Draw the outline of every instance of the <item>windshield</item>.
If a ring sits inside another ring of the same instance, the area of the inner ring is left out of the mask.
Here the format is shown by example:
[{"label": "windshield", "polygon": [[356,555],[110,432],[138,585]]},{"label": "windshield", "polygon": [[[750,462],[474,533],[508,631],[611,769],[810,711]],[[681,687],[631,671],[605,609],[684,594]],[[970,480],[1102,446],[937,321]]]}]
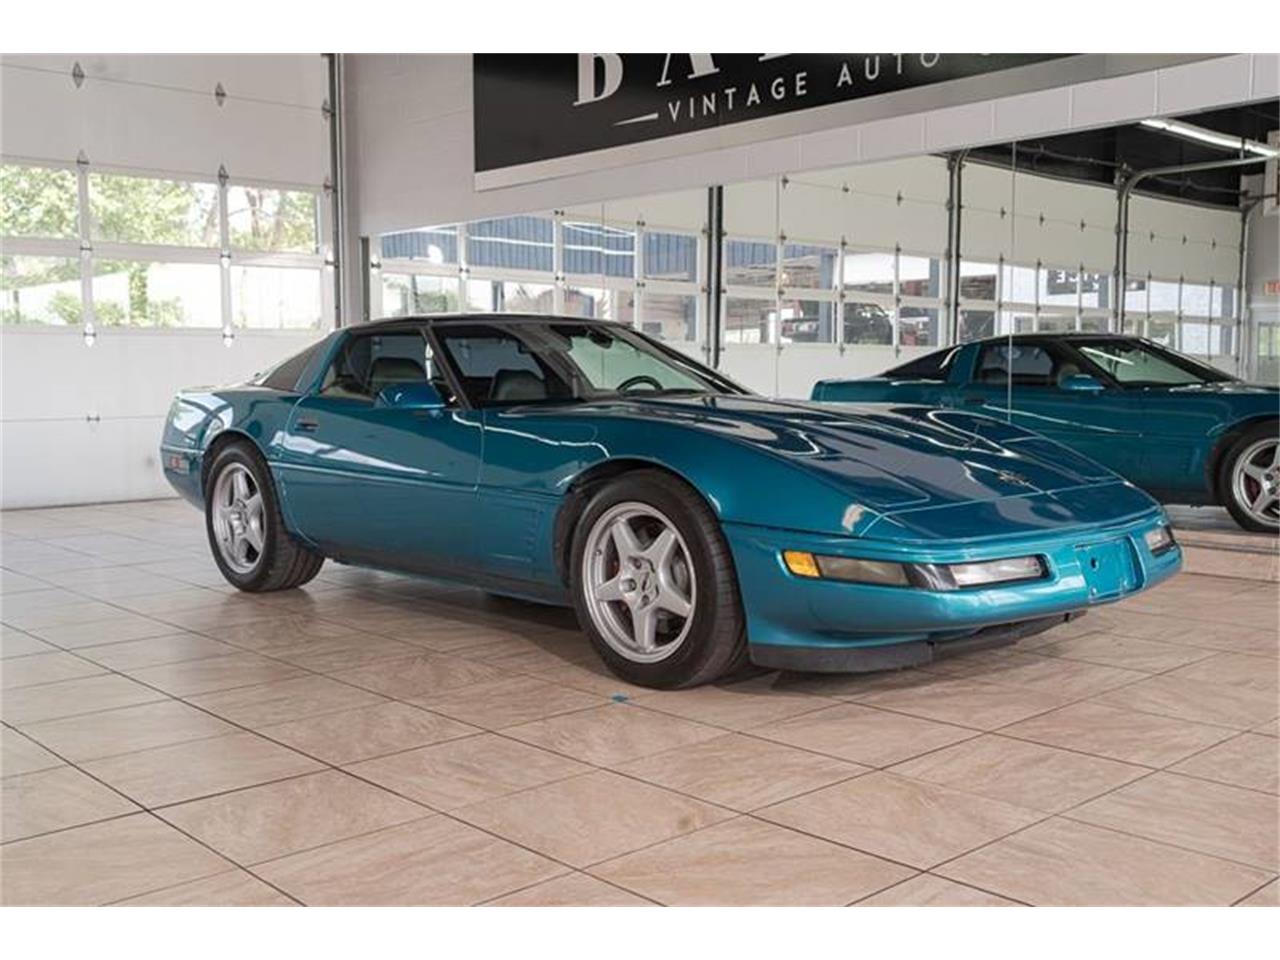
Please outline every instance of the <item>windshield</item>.
[{"label": "windshield", "polygon": [[1155,386],[1180,386],[1231,381],[1235,378],[1214,368],[1146,341],[1113,338],[1094,340],[1072,340],[1072,345],[1090,361],[1099,367],[1122,386],[1144,387]]},{"label": "windshield", "polygon": [[623,326],[551,320],[546,322],[437,324],[435,335],[452,364],[470,403],[475,407],[546,402],[567,402],[626,396],[646,397],[680,395],[739,393],[746,392],[717,373]]}]

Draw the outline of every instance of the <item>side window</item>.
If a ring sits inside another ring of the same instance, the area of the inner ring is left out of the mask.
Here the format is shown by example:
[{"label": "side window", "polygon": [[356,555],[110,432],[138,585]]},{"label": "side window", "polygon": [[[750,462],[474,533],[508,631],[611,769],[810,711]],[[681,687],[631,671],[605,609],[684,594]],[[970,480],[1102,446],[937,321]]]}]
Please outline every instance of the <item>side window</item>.
[{"label": "side window", "polygon": [[458,374],[462,388],[471,404],[478,407],[571,398],[573,392],[563,377],[549,366],[525,341],[509,331],[496,326],[447,324],[437,327],[437,336]]},{"label": "side window", "polygon": [[1029,386],[1056,387],[1060,378],[1078,372],[1078,368],[1065,364],[1048,347],[1038,344],[1016,343],[1012,345],[1002,343],[985,345],[979,358],[976,380],[983,383],[1002,384],[1010,377],[1014,386]]},{"label": "side window", "polygon": [[885,376],[900,379],[927,380],[941,382],[946,380],[954,357],[960,348],[953,348],[937,351],[887,371]]},{"label": "side window", "polygon": [[281,362],[259,378],[258,384],[267,388],[287,392],[296,390],[298,380],[315,356],[327,341],[322,340],[297,354]]},{"label": "side window", "polygon": [[386,334],[358,335],[348,339],[327,370],[320,391],[324,396],[371,400],[388,384],[426,381],[428,376],[429,356],[425,339],[416,330]]}]

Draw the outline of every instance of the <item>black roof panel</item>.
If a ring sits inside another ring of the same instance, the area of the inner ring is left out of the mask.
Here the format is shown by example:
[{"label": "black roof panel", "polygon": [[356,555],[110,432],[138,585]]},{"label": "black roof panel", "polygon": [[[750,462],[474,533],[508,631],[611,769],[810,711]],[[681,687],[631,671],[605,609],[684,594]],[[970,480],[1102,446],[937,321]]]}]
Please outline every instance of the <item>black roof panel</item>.
[{"label": "black roof panel", "polygon": [[558,315],[492,312],[468,314],[438,314],[414,315],[381,319],[353,325],[346,329],[365,329],[414,325],[424,323],[493,322],[562,322],[585,323],[616,326],[630,326],[620,321],[606,320]]}]

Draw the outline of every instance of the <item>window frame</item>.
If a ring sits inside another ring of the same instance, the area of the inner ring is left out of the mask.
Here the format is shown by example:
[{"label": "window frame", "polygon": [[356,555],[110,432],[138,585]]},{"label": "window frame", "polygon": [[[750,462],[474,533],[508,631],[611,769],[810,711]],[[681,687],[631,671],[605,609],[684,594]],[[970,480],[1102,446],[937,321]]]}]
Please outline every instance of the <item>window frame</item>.
[{"label": "window frame", "polygon": [[[980,343],[975,355],[971,378],[972,385],[980,387],[1003,387],[1007,385],[1016,390],[1040,389],[1062,391],[1057,381],[1057,372],[1066,360],[1073,362],[1078,358],[1088,361],[1076,350],[1067,348],[1062,342],[1047,337],[1031,339],[1015,336],[1011,338],[1002,336]],[[984,358],[989,351],[1010,348],[1032,348],[1042,350],[1051,361],[1050,383],[1020,383],[1012,379],[1012,369],[1006,370],[1006,379],[1001,381],[988,381],[980,379]],[[1100,380],[1109,385],[1114,385],[1114,381],[1104,373]]]},{"label": "window frame", "polygon": [[[528,405],[530,401],[495,402],[474,400],[465,389],[462,373],[443,333],[452,327],[487,326],[508,334],[514,339],[529,344],[529,340],[519,335],[521,330],[528,327],[544,328],[558,324],[593,326],[637,338],[677,368],[688,365],[694,365],[694,377],[714,384],[726,395],[752,395],[721,373],[695,361],[685,353],[626,324],[575,318],[550,317],[546,319],[513,321],[492,318],[479,314],[426,322],[427,331],[442,369],[446,372],[460,405],[467,410],[503,409],[511,406]],[[557,376],[572,378],[572,372],[552,367]],[[605,393],[603,399],[613,394]]]},{"label": "window frame", "polygon": [[[439,361],[442,352],[429,323],[410,323],[362,328],[347,329],[334,336],[329,350],[323,352],[323,359],[309,364],[299,379],[299,392],[313,398],[371,406],[376,403],[377,396],[349,395],[330,396],[324,392],[324,382],[329,372],[340,359],[360,340],[373,337],[400,336],[416,336],[423,342],[425,383],[436,382],[425,365],[436,361],[452,396],[443,396],[446,408],[465,408],[457,379],[453,378],[445,363]],[[323,346],[330,338],[320,341],[316,346]],[[310,372],[305,384],[301,378]]]},{"label": "window frame", "polygon": [[[201,179],[186,177],[149,175],[112,169],[92,169],[87,172],[88,182],[88,199],[89,240],[96,250],[116,247],[149,250],[163,249],[179,257],[185,252],[208,251],[217,255],[223,247],[223,220],[227,209],[222,196],[232,188],[218,184],[216,177]],[[101,224],[95,204],[95,182],[107,178],[209,189],[217,215],[214,225],[216,235],[207,243],[152,242],[106,236],[101,231]]]},{"label": "window frame", "polygon": [[[32,323],[31,328],[76,329],[90,345],[102,328],[94,297],[95,264],[104,261],[218,266],[218,325],[164,327],[153,323],[125,323],[108,325],[113,334],[155,330],[201,336],[220,329],[224,343],[231,344],[238,331],[250,330],[258,332],[313,330],[322,334],[333,329],[336,312],[333,284],[324,282],[332,267],[332,206],[323,202],[324,189],[316,185],[220,176],[216,178],[218,214],[218,242],[211,246],[192,246],[95,239],[96,230],[91,213],[90,176],[103,175],[172,182],[213,183],[206,174],[93,164],[86,162],[65,163],[0,155],[0,162],[7,166],[34,167],[68,171],[74,175],[77,189],[76,216],[78,232],[75,238],[3,237],[5,254],[17,257],[54,257],[79,261],[80,307],[79,324]],[[310,253],[234,250],[230,247],[226,197],[228,189],[243,186],[313,194],[316,198],[318,251]],[[320,311],[313,325],[306,327],[237,325],[232,301],[231,272],[233,265],[289,267],[314,271],[319,288]]]},{"label": "window frame", "polygon": [[[920,380],[928,382],[945,383],[949,382],[957,357],[963,349],[963,345],[951,345],[941,347],[887,370],[882,376],[886,378]],[[936,357],[941,357],[938,366],[939,377],[929,377],[913,373],[909,368],[922,365]]]},{"label": "window frame", "polygon": [[[587,220],[558,211],[518,215],[553,219],[552,272],[474,265],[468,261],[469,222],[430,225],[417,231],[405,231],[376,237],[369,264],[370,314],[375,318],[388,318],[383,301],[383,274],[433,277],[457,285],[457,309],[433,315],[444,318],[479,317],[495,312],[491,295],[482,303],[473,302],[473,284],[525,283],[552,288],[553,309],[547,316],[568,316],[567,301],[573,290],[599,291],[616,296],[622,307],[615,318],[576,317],[572,319],[624,323],[627,309],[631,310],[629,325],[638,332],[646,321],[645,305],[646,295],[691,297],[695,306],[692,337],[673,341],[689,352],[698,351],[705,357],[710,353],[705,292],[706,232],[619,219]],[[631,258],[633,266],[630,274],[569,272],[565,267],[566,227],[572,224],[618,232],[632,238],[631,250],[617,252]],[[685,238],[693,243],[695,262],[693,279],[652,278],[648,276],[648,239],[650,235],[671,235]],[[458,263],[432,261],[424,258],[387,257],[384,240],[399,233],[438,232],[451,234],[458,250]],[[485,221],[499,221],[504,217],[486,217]]]},{"label": "window frame", "polygon": [[1195,357],[1167,348],[1144,337],[1110,337],[1103,335],[1095,337],[1075,337],[1067,344],[1071,351],[1086,363],[1094,375],[1104,382],[1121,390],[1136,391],[1152,388],[1152,383],[1127,383],[1113,376],[1081,349],[1091,341],[1103,343],[1110,342],[1120,342],[1137,345],[1155,354],[1170,365],[1192,374],[1197,374],[1202,371],[1209,374],[1211,378],[1198,382],[1232,382],[1240,379]]},{"label": "window frame", "polygon": [[[309,392],[310,380],[304,383],[304,379],[322,357],[327,355],[327,339],[323,337],[302,350],[285,358],[266,370],[252,381],[255,385],[280,392],[302,394]],[[300,359],[302,362],[296,373],[291,382],[291,386],[285,387],[271,382],[287,366]]]},{"label": "window frame", "polygon": [[4,156],[0,153],[0,165],[30,169],[62,172],[70,175],[70,185],[76,196],[75,209],[73,217],[74,225],[70,233],[63,236],[5,234],[0,230],[0,237],[4,238],[6,248],[13,244],[55,245],[74,250],[77,254],[85,233],[84,214],[85,199],[80,182],[80,166],[74,162],[69,163]]},{"label": "window frame", "polygon": [[[225,185],[226,205],[226,246],[237,259],[262,256],[271,257],[295,257],[312,259],[322,253],[324,233],[323,192],[310,188],[302,188],[297,185],[287,185],[262,181],[234,179],[229,178]],[[313,250],[279,250],[237,245],[232,237],[231,226],[230,194],[237,189],[253,189],[272,190],[282,193],[299,193],[310,194],[314,201],[314,219],[313,226],[315,242]]]}]

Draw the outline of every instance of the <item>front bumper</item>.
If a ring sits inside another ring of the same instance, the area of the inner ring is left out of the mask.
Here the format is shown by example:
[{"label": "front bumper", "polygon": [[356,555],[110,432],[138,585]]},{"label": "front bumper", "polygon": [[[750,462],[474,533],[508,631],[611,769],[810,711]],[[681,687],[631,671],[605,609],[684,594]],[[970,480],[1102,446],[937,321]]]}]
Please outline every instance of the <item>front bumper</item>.
[{"label": "front bumper", "polygon": [[[1144,533],[1166,522],[1162,509],[1154,508],[1133,519],[1113,524],[1074,524],[1057,532],[960,541],[900,542],[803,534],[731,523],[724,526],[736,563],[747,622],[751,659],[762,666],[838,672],[893,668],[927,662],[942,650],[1013,642],[1096,606],[1126,597],[1161,582],[1181,569],[1181,549],[1176,544],[1157,555],[1147,548]],[[1040,580],[948,591],[804,578],[789,573],[782,560],[782,550],[803,550],[816,554],[919,563],[958,563],[1034,554],[1043,557],[1047,574]]]}]

